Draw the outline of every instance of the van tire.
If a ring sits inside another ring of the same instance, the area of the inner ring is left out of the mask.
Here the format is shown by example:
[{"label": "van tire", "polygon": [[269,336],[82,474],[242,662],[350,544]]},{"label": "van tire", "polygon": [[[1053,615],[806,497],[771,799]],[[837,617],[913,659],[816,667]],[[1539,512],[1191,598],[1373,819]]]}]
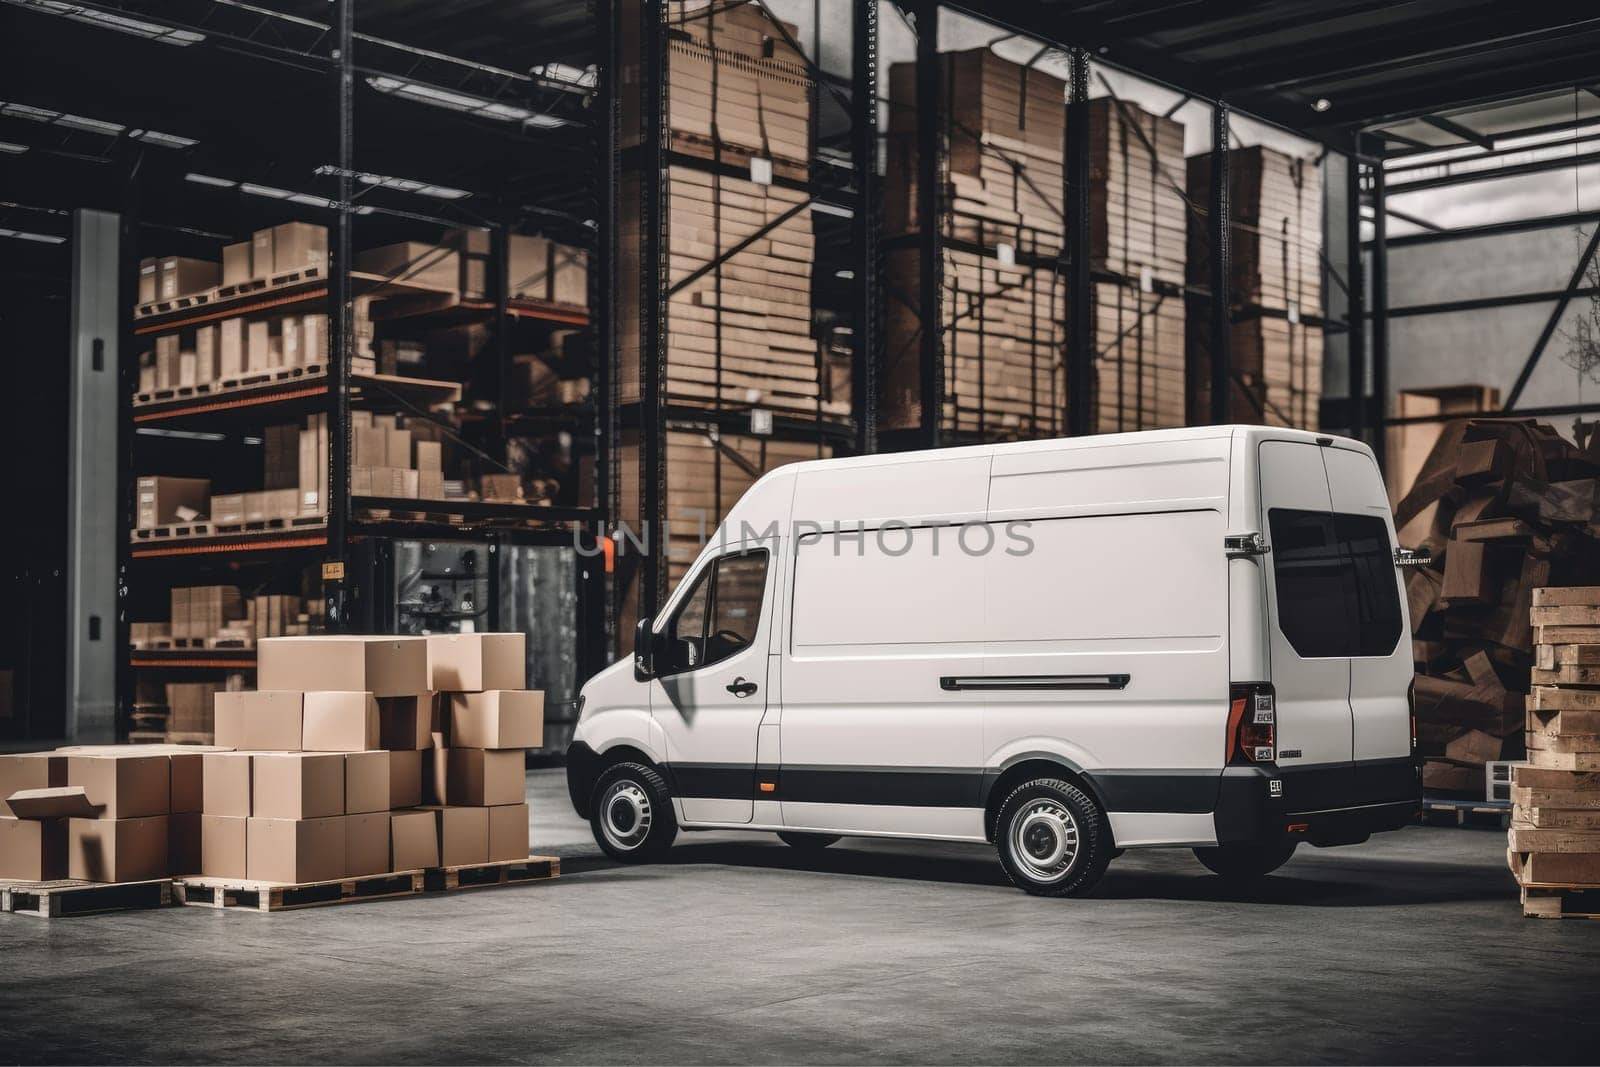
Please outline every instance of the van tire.
[{"label": "van tire", "polygon": [[666,781],[656,769],[640,763],[622,762],[607,768],[598,778],[592,793],[590,823],[596,841],[607,855],[620,862],[648,862],[659,859],[672,844],[678,830]]},{"label": "van tire", "polygon": [[[995,842],[1001,865],[1014,885],[1033,895],[1057,897],[1086,895],[1104,874],[1114,848],[1109,825],[1091,798],[1073,783],[1057,778],[1037,778],[1020,785],[1005,798],[997,812]],[[1062,869],[1043,873],[1061,853],[1067,853]]]},{"label": "van tire", "polygon": [[1282,842],[1238,842],[1213,847],[1195,848],[1194,853],[1199,862],[1214,873],[1231,882],[1243,882],[1262,878],[1283,866],[1293,856],[1297,843],[1293,840]]},{"label": "van tire", "polygon": [[841,839],[841,835],[787,831],[777,832],[778,838],[791,847],[804,852],[814,852],[827,848]]}]

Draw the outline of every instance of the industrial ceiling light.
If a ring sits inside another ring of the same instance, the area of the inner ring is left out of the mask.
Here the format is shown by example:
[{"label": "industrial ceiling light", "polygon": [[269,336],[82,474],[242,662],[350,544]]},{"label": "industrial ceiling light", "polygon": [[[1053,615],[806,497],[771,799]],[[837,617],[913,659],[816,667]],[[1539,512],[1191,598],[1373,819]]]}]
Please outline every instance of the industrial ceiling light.
[{"label": "industrial ceiling light", "polygon": [[535,113],[527,109],[494,101],[478,96],[440,88],[429,84],[382,75],[366,77],[367,84],[379,92],[442,108],[507,122],[519,122],[525,125],[543,128],[555,128],[570,125],[569,121],[551,115]]},{"label": "industrial ceiling light", "polygon": [[530,67],[530,75],[548,87],[564,91],[586,95],[598,86],[598,70],[593,64],[580,68],[558,62],[552,62]]},{"label": "industrial ceiling light", "polygon": [[9,238],[46,244],[59,245],[65,243],[65,238],[55,235],[42,234],[6,228],[0,228],[0,237]]},{"label": "industrial ceiling light", "polygon": [[458,200],[468,198],[473,194],[469,191],[415,180],[363,172],[345,171],[335,165],[321,165],[314,171],[318,176],[344,175],[364,184],[442,200]]},{"label": "industrial ceiling light", "polygon": [[0,153],[19,155],[28,151],[29,147],[24,145],[0,141]]},{"label": "industrial ceiling light", "polygon": [[155,130],[143,129],[138,129],[131,132],[130,136],[143,142],[179,150],[193,147],[199,143],[197,140]]},{"label": "industrial ceiling light", "polygon": [[153,129],[135,129],[131,131],[119,123],[12,102],[0,102],[0,115],[115,138],[126,134],[130,137],[146,143],[174,149],[186,149],[199,144],[197,140]]},{"label": "industrial ceiling light", "polygon": [[185,180],[192,183],[222,188],[234,188],[238,183],[232,180],[196,173],[190,172],[185,174]]},{"label": "industrial ceiling light", "polygon": [[4,0],[8,3],[44,14],[58,16],[89,25],[116,31],[165,44],[186,47],[206,40],[204,34],[108,12],[61,0]]},{"label": "industrial ceiling light", "polygon": [[1320,113],[1325,112],[1331,109],[1332,105],[1330,100],[1324,97],[1318,97],[1312,105],[1315,111]]}]

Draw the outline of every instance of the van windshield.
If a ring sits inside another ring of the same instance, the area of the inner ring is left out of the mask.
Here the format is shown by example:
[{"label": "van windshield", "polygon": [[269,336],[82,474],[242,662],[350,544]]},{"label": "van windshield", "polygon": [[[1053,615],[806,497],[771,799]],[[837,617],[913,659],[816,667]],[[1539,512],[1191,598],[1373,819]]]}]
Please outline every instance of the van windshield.
[{"label": "van windshield", "polygon": [[1388,656],[1401,637],[1402,619],[1392,549],[1384,520],[1371,516],[1273,508],[1269,514],[1279,627],[1297,653],[1304,658]]}]

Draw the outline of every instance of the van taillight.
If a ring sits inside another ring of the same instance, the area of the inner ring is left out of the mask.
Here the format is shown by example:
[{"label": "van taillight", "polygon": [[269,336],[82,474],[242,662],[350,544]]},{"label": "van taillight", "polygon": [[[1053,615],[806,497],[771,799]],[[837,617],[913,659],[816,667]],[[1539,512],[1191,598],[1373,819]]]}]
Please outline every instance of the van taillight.
[{"label": "van taillight", "polygon": [[1273,691],[1270,685],[1255,683],[1231,686],[1227,739],[1227,763],[1231,765],[1270,764],[1276,758],[1275,735],[1275,703]]},{"label": "van taillight", "polygon": [[1408,688],[1408,705],[1410,724],[1410,733],[1411,751],[1413,755],[1418,751],[1418,726],[1415,691],[1416,685],[1414,676]]}]

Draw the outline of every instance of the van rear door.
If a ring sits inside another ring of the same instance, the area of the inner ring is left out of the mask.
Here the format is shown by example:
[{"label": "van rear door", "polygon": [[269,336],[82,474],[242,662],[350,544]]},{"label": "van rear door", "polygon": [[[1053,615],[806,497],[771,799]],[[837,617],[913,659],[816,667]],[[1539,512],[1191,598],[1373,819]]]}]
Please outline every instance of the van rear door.
[{"label": "van rear door", "polygon": [[1271,679],[1276,698],[1277,764],[1284,773],[1284,801],[1289,810],[1307,811],[1343,805],[1352,785],[1353,725],[1350,703],[1349,621],[1345,593],[1345,565],[1336,534],[1330,486],[1323,459],[1326,448],[1310,442],[1266,440],[1259,445],[1262,520],[1272,551],[1263,559],[1267,576]]},{"label": "van rear door", "polygon": [[1322,449],[1341,548],[1350,558],[1355,596],[1351,654],[1350,701],[1353,719],[1353,753],[1357,786],[1355,803],[1370,803],[1403,798],[1416,790],[1411,766],[1410,713],[1407,695],[1414,669],[1401,572],[1394,564],[1393,551],[1397,541],[1384,485],[1374,460],[1365,453],[1338,447]]}]

